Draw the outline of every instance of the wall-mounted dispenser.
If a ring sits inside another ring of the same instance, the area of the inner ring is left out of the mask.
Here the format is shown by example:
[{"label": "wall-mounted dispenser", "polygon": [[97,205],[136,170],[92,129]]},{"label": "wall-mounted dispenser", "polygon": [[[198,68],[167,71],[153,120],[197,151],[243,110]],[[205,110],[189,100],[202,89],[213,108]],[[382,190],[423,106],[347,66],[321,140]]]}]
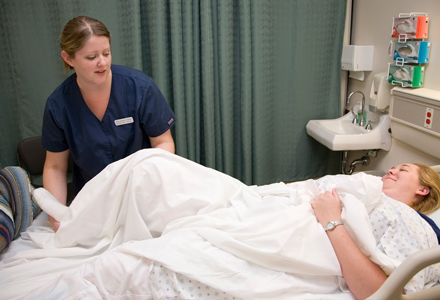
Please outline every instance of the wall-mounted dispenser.
[{"label": "wall-mounted dispenser", "polygon": [[341,61],[343,70],[352,71],[371,71],[373,66],[373,58],[374,46],[347,45],[344,45],[343,48]]},{"label": "wall-mounted dispenser", "polygon": [[391,96],[391,90],[393,87],[388,81],[388,72],[383,72],[377,74],[374,76],[370,92],[369,110],[373,113],[376,109],[383,112],[387,111],[390,104]]},{"label": "wall-mounted dispenser", "polygon": [[373,68],[373,62],[374,46],[356,45],[344,45],[343,48],[341,62],[341,66],[342,70],[350,71],[350,77],[355,79],[362,80],[364,79],[364,75],[363,71],[371,71]]}]

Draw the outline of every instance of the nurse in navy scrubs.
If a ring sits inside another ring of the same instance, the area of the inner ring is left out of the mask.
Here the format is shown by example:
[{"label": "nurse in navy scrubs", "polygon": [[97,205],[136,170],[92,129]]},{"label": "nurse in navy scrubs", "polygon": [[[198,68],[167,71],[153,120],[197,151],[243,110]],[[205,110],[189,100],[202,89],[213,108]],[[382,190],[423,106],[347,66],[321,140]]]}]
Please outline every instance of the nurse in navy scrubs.
[{"label": "nurse in navy scrubs", "polygon": [[[68,21],[61,35],[61,53],[65,68],[71,68],[76,72],[63,82],[48,98],[44,114],[42,134],[43,145],[46,150],[46,158],[43,175],[43,186],[62,203],[66,205],[67,191],[66,178],[69,154],[73,157],[73,181],[75,194],[91,179],[109,164],[144,148],[161,148],[174,153],[175,147],[170,128],[174,125],[176,118],[159,89],[150,77],[140,71],[126,67],[111,64],[111,36],[105,25],[96,19],[84,16],[80,16]],[[58,229],[59,223],[50,217],[54,230]]]}]

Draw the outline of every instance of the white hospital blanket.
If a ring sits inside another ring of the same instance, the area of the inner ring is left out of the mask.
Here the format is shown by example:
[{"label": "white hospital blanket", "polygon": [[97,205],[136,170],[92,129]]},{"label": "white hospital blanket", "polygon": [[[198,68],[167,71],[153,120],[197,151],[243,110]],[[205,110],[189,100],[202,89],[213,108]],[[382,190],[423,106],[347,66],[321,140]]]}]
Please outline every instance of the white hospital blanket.
[{"label": "white hospital blanket", "polygon": [[[61,226],[57,233],[47,232],[26,232],[23,236],[38,249],[4,254],[0,263],[0,298],[9,299],[165,299],[168,293],[156,272],[161,266],[170,277],[166,281],[170,289],[185,280],[196,283],[216,293],[222,292],[237,299],[354,299],[346,287],[333,249],[322,227],[317,221],[309,203],[320,191],[312,179],[287,185],[281,183],[260,187],[250,187],[224,174],[158,149],[150,149],[141,151],[109,166],[86,185],[60,219]],[[368,215],[382,199],[380,179],[361,173],[353,176],[333,177],[338,180],[317,182],[322,191],[336,186],[344,205],[342,217],[348,230],[362,251],[390,273],[401,261],[378,250]],[[432,239],[428,231],[425,241]]]}]

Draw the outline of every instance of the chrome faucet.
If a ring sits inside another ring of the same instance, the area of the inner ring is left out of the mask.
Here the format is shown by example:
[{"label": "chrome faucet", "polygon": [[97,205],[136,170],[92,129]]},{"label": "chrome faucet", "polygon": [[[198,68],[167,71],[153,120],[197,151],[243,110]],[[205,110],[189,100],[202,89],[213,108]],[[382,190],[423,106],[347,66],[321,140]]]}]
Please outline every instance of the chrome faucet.
[{"label": "chrome faucet", "polygon": [[[365,95],[360,91],[355,91],[351,93],[350,93],[347,99],[347,101],[346,105],[348,105],[350,104],[350,100],[353,94],[358,93],[360,93],[362,96],[361,113],[361,118],[356,123],[358,122],[359,126],[363,126],[364,124],[365,105]],[[354,119],[353,121],[355,121]]]}]

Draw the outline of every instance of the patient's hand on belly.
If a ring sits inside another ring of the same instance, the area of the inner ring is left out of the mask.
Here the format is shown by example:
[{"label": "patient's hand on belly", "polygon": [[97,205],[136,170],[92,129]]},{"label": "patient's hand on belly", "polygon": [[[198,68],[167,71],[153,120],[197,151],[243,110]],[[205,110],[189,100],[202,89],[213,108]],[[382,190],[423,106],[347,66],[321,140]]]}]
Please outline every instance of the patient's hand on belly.
[{"label": "patient's hand on belly", "polygon": [[[328,237],[331,243],[341,267],[342,274],[350,290],[357,299],[364,299],[376,292],[385,281],[387,276],[380,268],[361,252],[347,231],[344,225],[340,225],[331,230],[326,231]],[[337,221],[341,220],[341,202],[338,194],[334,188],[331,192],[322,193],[311,202],[311,206],[314,211],[318,221],[325,227],[329,221]]]}]

